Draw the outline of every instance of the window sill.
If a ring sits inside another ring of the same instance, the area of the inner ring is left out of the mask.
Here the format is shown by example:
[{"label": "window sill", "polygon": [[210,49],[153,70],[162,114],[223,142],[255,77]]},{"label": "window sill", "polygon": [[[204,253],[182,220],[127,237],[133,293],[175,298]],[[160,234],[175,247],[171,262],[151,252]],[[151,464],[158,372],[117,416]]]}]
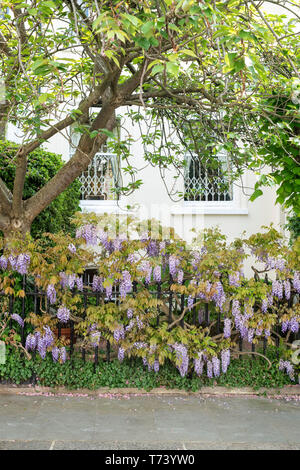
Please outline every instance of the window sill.
[{"label": "window sill", "polygon": [[83,211],[99,213],[101,214],[108,213],[117,213],[121,211],[121,209],[118,205],[118,201],[114,200],[81,200],[80,202],[80,206]]},{"label": "window sill", "polygon": [[191,215],[195,214],[202,215],[248,215],[248,209],[231,206],[227,206],[217,205],[213,206],[193,204],[189,204],[179,207],[172,207],[170,212],[174,215]]}]

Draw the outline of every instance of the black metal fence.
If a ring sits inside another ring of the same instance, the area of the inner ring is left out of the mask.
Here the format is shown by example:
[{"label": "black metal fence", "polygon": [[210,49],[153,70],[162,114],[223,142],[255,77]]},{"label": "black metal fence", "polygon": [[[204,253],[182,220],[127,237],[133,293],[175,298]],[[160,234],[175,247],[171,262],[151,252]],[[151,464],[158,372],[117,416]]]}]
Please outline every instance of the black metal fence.
[{"label": "black metal fence", "polygon": [[[40,315],[44,312],[51,314],[52,308],[47,300],[46,292],[39,290],[31,278],[24,275],[22,278],[22,288],[25,293],[25,297],[19,298],[0,292],[0,299],[6,299],[8,308],[8,313],[9,317],[14,313],[18,313],[23,320],[30,312]],[[151,284],[151,294],[159,300],[164,300],[168,308],[168,314],[158,311],[156,322],[156,326],[159,327],[161,319],[168,321],[169,325],[174,322],[174,318],[177,319],[177,324],[183,328],[186,320],[183,313],[187,306],[187,296],[184,294],[178,295],[171,288],[172,280],[171,277],[168,283],[162,283]],[[91,287],[94,275],[96,274],[96,270],[87,270],[83,276],[83,290],[79,292],[78,290],[71,291],[74,295],[79,293],[82,299],[83,311],[83,320],[86,315],[87,308],[91,305],[100,305],[100,301],[119,303],[119,290],[117,285],[113,290],[112,299],[105,299],[105,294],[98,291],[93,291]],[[222,314],[214,309],[210,310],[210,303],[203,301],[204,306],[203,310],[203,314],[199,317],[199,309],[193,307],[189,313],[189,323],[197,326],[208,327],[213,331],[214,335],[218,335],[222,333]],[[57,337],[61,338],[64,332],[63,329],[67,327],[69,330],[69,358],[72,359],[74,352],[74,348],[79,339],[77,332],[75,338],[74,321],[70,320],[66,325],[58,322],[57,333]],[[247,342],[237,333],[236,338],[238,346],[238,351],[242,352],[246,349],[248,351],[255,352],[256,346]],[[105,339],[104,355],[103,359],[110,363],[112,348],[109,341]],[[271,332],[277,347],[279,346],[280,337],[284,336],[280,330],[278,321],[275,330]],[[96,367],[99,362],[99,346],[95,346],[89,357],[93,356],[93,361]],[[150,288],[144,283],[140,285],[134,282],[131,295],[136,295],[140,289]],[[83,361],[87,360],[87,351],[86,347],[80,347],[79,352]],[[20,326],[22,346],[25,346],[25,326]],[[292,306],[292,304],[299,301],[299,295],[290,298],[287,302],[288,306]],[[266,353],[267,341],[265,336],[260,344],[264,354]],[[292,339],[300,338],[300,333],[292,336]],[[10,326],[13,326],[12,320],[10,319]],[[45,310],[40,307],[45,305]],[[265,282],[269,282],[266,277]]]}]

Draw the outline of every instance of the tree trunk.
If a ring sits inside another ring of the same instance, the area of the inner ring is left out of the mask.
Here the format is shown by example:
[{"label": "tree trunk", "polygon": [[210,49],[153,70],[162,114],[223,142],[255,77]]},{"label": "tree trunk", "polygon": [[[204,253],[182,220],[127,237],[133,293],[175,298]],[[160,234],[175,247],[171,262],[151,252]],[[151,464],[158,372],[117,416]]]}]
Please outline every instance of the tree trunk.
[{"label": "tree trunk", "polygon": [[12,240],[16,238],[25,238],[26,234],[30,234],[31,225],[25,218],[23,213],[21,217],[17,219],[15,218],[10,219],[8,223],[6,224],[5,228],[0,228],[2,230],[4,237],[4,246],[9,247]]}]

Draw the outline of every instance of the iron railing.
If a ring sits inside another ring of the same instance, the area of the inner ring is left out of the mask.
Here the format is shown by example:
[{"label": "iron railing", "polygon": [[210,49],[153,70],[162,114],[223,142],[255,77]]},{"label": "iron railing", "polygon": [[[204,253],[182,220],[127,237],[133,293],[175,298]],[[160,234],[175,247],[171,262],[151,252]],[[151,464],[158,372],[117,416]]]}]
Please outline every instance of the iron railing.
[{"label": "iron railing", "polygon": [[[24,275],[22,278],[22,288],[25,292],[25,296],[21,298],[16,298],[12,295],[8,295],[0,291],[0,300],[5,298],[7,301],[9,318],[13,313],[17,313],[24,319],[29,312],[39,315],[46,311],[47,313],[55,315],[55,310],[47,301],[47,297],[45,292],[39,290],[31,278]],[[183,328],[186,320],[182,315],[187,303],[188,298],[185,294],[179,295],[174,292],[171,288],[172,282],[171,277],[169,282],[151,284],[150,286],[134,282],[132,291],[130,294],[134,296],[141,290],[147,289],[151,290],[151,294],[158,299],[163,300],[168,307],[168,313],[167,315],[158,309],[158,314],[156,320],[156,326],[158,328],[162,319],[170,324],[176,319],[182,317],[178,323]],[[92,305],[100,306],[100,301],[109,302],[113,302],[118,305],[119,299],[119,291],[118,286],[114,287],[111,299],[106,298],[104,293],[97,291],[91,289],[93,277],[97,272],[94,270],[89,270],[84,273],[83,278],[84,287],[82,293],[74,289],[73,294],[80,295],[82,299],[83,311],[83,320],[86,315],[87,308]],[[222,313],[211,310],[209,302],[203,302],[204,306],[200,316],[199,309],[193,308],[189,313],[189,324],[204,327],[209,327],[214,334],[220,334],[222,331],[221,325],[222,321]],[[72,319],[68,324],[63,324],[58,321],[57,335],[59,339],[62,335],[62,329],[68,327],[70,332],[69,337],[69,343],[68,358],[72,360],[75,344],[81,341],[76,332],[76,339],[75,336],[74,327],[75,323]],[[252,343],[250,349],[250,344],[243,340],[237,331],[236,336],[238,347],[237,353],[245,350],[255,352],[256,345]],[[105,356],[103,359],[110,363],[112,347],[109,341],[105,339],[104,352]],[[279,323],[277,323],[276,329],[271,334],[275,340],[275,346],[279,347],[280,337],[286,336],[279,330]],[[296,294],[288,300],[280,301],[290,307],[295,303],[299,302],[299,295]],[[99,361],[99,346],[90,349],[94,349],[91,355],[96,366]],[[78,350],[84,362],[87,360],[87,354],[88,350],[85,346]],[[18,326],[21,331],[21,342],[24,347],[26,339],[24,327]],[[265,355],[268,342],[264,336],[261,346]],[[300,333],[290,335],[290,341],[300,338]],[[269,282],[266,275],[265,282]],[[31,299],[31,306],[27,306]],[[12,327],[12,320],[10,320],[10,327]],[[17,312],[14,311],[17,303]],[[41,309],[42,304],[45,308]]]},{"label": "iron railing", "polygon": [[187,164],[184,181],[184,200],[187,201],[218,202],[231,201],[233,197],[232,192],[232,187],[224,173],[221,158],[216,169],[206,165],[199,159],[198,155],[190,154],[187,159]]}]

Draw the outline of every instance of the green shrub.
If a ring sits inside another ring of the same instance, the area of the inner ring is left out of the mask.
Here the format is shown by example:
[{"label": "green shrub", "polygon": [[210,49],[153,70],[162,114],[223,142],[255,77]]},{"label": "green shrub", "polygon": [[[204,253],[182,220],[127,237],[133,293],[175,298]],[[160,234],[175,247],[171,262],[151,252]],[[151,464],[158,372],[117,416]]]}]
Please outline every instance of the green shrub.
[{"label": "green shrub", "polygon": [[[39,237],[45,232],[55,233],[62,229],[65,232],[72,232],[73,228],[70,222],[71,218],[75,212],[80,210],[79,204],[80,198],[80,182],[76,180],[48,206],[45,210],[41,212],[33,222],[31,229],[31,233],[33,237]],[[27,172],[25,180],[24,193],[24,199],[28,199],[43,187],[58,171],[64,164],[60,155],[42,149],[38,149],[29,154]],[[14,157],[18,148],[17,144],[7,141],[0,141],[0,159],[1,177],[11,191],[13,187],[16,167]]]},{"label": "green shrub", "polygon": [[286,228],[288,229],[290,233],[290,239],[292,244],[299,236],[300,238],[300,216],[295,215],[291,215],[293,216],[288,217],[288,223],[286,224]]},{"label": "green shrub", "polygon": [[25,359],[23,353],[12,348],[8,348],[6,364],[0,365],[0,381],[19,385],[31,383],[33,373],[35,373],[37,384],[53,388],[63,386],[73,390],[82,388],[95,389],[102,387],[119,388],[131,387],[148,390],[155,388],[164,387],[168,389],[183,389],[197,392],[203,386],[218,385],[232,387],[240,387],[247,386],[255,389],[277,387],[282,387],[292,383],[288,375],[278,369],[278,362],[275,352],[270,347],[267,352],[267,356],[271,362],[270,369],[264,358],[243,356],[243,359],[233,359],[229,366],[227,374],[223,374],[218,378],[210,379],[205,376],[199,377],[193,373],[186,377],[181,377],[174,365],[168,362],[156,373],[153,371],[147,372],[140,359],[124,360],[123,364],[116,360],[109,363],[101,361],[95,369],[93,362],[84,362],[78,357],[63,364],[53,361],[49,353],[43,361],[38,355],[30,360]]}]

